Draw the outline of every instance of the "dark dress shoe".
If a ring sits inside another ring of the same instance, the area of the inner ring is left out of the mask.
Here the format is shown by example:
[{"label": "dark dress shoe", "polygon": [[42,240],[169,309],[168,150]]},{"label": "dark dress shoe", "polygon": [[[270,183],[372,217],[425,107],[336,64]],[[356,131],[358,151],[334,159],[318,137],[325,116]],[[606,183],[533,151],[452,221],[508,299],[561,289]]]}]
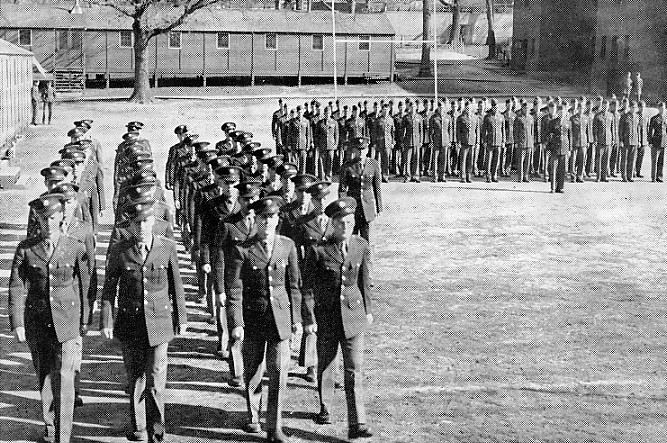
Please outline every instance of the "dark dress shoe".
[{"label": "dark dress shoe", "polygon": [[493,177],[492,182],[497,183],[499,182],[498,178],[494,178]]},{"label": "dark dress shoe", "polygon": [[636,180],[629,178],[631,179],[627,179],[628,182],[633,182]]},{"label": "dark dress shoe", "polygon": [[305,376],[305,380],[311,383],[313,383],[317,380],[316,379],[315,367],[310,367],[306,369],[308,370],[307,371]]},{"label": "dark dress shoe", "polygon": [[637,178],[644,178],[644,176],[640,174],[637,174]]},{"label": "dark dress shoe", "polygon": [[246,423],[243,427],[242,430],[247,433],[256,434],[261,432],[261,428],[259,423],[255,422],[248,422],[250,423]]},{"label": "dark dress shoe", "polygon": [[370,427],[364,424],[360,424],[355,426],[350,427],[348,434],[348,438],[350,439],[363,438],[367,438],[372,437],[373,433],[371,431]]},{"label": "dark dress shoe", "polygon": [[330,414],[327,409],[322,409],[316,416],[314,420],[317,424],[321,425],[330,424],[332,423],[331,419]]},{"label": "dark dress shoe", "polygon": [[285,435],[282,431],[278,430],[274,430],[276,431],[271,431],[267,433],[267,437],[266,440],[267,442],[276,443],[286,443],[290,441],[289,437]]},{"label": "dark dress shoe", "polygon": [[159,434],[158,433],[151,435],[149,438],[149,442],[152,443],[162,443],[166,441],[164,432]]},{"label": "dark dress shoe", "polygon": [[242,378],[243,377],[232,377],[234,378],[230,378],[228,382],[229,386],[237,388],[241,388],[244,387],[244,382]]},{"label": "dark dress shoe", "polygon": [[82,407],[84,404],[83,400],[80,396],[79,394],[75,394],[74,405],[75,408],[80,407]]},{"label": "dark dress shoe", "polygon": [[558,189],[554,192],[564,194],[564,190],[562,189]]},{"label": "dark dress shoe", "polygon": [[466,183],[472,183],[472,180],[470,179],[466,179]]},{"label": "dark dress shoe", "polygon": [[141,442],[145,442],[148,441],[148,435],[147,431],[129,431],[127,432],[126,433],[126,439],[129,441]]},{"label": "dark dress shoe", "polygon": [[656,179],[657,182],[661,183],[664,181],[660,178]]},{"label": "dark dress shoe", "polygon": [[530,181],[529,179],[525,178],[522,180],[524,183],[529,183]]},{"label": "dark dress shoe", "polygon": [[383,177],[382,179],[382,183],[388,183],[389,181],[388,179]]}]

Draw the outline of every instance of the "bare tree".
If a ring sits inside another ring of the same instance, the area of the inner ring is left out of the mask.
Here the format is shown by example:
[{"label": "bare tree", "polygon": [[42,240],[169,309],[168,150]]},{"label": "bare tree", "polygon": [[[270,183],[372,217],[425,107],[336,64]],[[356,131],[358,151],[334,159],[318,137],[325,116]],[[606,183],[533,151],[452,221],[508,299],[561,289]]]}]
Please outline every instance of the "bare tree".
[{"label": "bare tree", "polygon": [[132,19],[134,58],[135,64],[134,89],[129,101],[147,103],[152,101],[152,96],[150,91],[147,50],[151,40],[159,35],[167,33],[185,22],[188,17],[194,13],[213,4],[225,0],[89,0],[94,4],[111,8],[121,15]]},{"label": "bare tree", "polygon": [[487,58],[491,59],[495,58],[496,54],[496,41],[495,37],[494,16],[494,0],[486,0],[486,11],[488,26],[488,31],[486,43],[489,47],[489,53]]},{"label": "bare tree", "polygon": [[[423,25],[422,40],[430,40],[432,27],[431,23],[432,13],[432,0],[423,0]],[[430,55],[431,43],[422,42],[422,49],[419,75],[427,77],[433,75],[432,73]]]}]

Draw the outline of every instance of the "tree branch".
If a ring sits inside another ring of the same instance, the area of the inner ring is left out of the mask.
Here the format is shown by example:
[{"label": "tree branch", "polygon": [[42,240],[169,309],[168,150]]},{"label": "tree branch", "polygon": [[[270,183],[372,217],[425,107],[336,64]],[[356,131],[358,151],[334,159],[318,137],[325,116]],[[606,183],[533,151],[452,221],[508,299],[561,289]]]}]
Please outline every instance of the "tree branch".
[{"label": "tree branch", "polygon": [[212,5],[224,1],[222,0],[196,0],[192,1],[189,1],[185,3],[183,11],[172,21],[166,25],[153,27],[147,34],[149,39],[161,34],[167,33],[168,32],[184,23],[187,18],[195,12]]},{"label": "tree branch", "polygon": [[130,17],[134,17],[135,15],[136,9],[127,9],[122,7],[123,5],[127,6],[127,2],[133,4],[136,3],[132,1],[126,2],[121,1],[107,0],[88,0],[91,4],[104,7],[108,7],[120,13],[125,16]]}]

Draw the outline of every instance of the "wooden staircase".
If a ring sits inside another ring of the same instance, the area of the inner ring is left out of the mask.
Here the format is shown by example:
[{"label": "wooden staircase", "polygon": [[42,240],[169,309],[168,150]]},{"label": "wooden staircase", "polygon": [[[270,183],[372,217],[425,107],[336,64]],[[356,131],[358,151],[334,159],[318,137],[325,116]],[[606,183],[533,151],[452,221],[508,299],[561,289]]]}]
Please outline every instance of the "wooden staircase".
[{"label": "wooden staircase", "polygon": [[59,68],[54,71],[55,89],[59,92],[82,92],[85,88],[85,77],[83,69],[71,68]]}]

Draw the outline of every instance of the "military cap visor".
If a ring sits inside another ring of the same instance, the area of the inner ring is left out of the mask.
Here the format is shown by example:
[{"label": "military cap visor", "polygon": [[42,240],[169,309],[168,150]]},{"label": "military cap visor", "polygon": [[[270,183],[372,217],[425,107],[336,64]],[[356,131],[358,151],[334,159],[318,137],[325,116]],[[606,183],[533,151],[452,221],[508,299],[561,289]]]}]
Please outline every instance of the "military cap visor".
[{"label": "military cap visor", "polygon": [[281,176],[286,176],[291,177],[296,175],[298,170],[297,166],[296,164],[287,162],[288,163],[283,163],[277,166],[276,169],[276,173],[280,175]]},{"label": "military cap visor", "polygon": [[52,193],[63,194],[63,200],[71,200],[76,198],[78,194],[79,186],[75,184],[71,183],[61,183],[52,189]]},{"label": "military cap visor", "polygon": [[318,179],[315,175],[307,174],[298,174],[290,178],[293,183],[294,183],[297,190],[301,191],[305,190],[314,183],[318,181]]},{"label": "military cap visor", "polygon": [[122,137],[124,140],[135,139],[139,137],[140,135],[140,133],[136,131],[129,131],[122,136]]},{"label": "military cap visor", "polygon": [[215,173],[223,179],[228,182],[236,182],[240,181],[243,170],[237,166],[225,165],[221,166],[215,170]]},{"label": "military cap visor", "polygon": [[239,197],[245,198],[249,198],[260,195],[260,186],[261,184],[257,181],[245,181],[240,183],[235,186],[239,191]]},{"label": "military cap visor", "polygon": [[249,208],[253,210],[257,216],[265,216],[278,214],[282,205],[286,202],[279,196],[268,196],[260,199],[252,203]]},{"label": "military cap visor", "polygon": [[137,222],[145,220],[154,215],[154,204],[150,203],[140,203],[142,204],[133,205],[129,206],[126,210],[126,214],[130,220]]},{"label": "military cap visor", "polygon": [[50,165],[51,166],[55,166],[65,168],[69,172],[73,171],[75,164],[74,160],[68,158],[66,159],[62,159],[53,161]]},{"label": "military cap visor", "polygon": [[221,130],[227,132],[231,130],[232,131],[236,129],[236,123],[232,122],[226,122],[221,125]]},{"label": "military cap visor", "polygon": [[258,159],[260,161],[269,161],[267,160],[271,158],[271,149],[269,148],[258,148],[260,149],[255,149],[252,151],[252,155]]},{"label": "military cap visor", "polygon": [[198,139],[199,135],[197,134],[188,134],[184,139],[184,143],[189,144],[191,145],[194,141]]},{"label": "military cap visor", "polygon": [[85,131],[80,127],[76,127],[68,131],[67,136],[70,137],[79,137],[85,134]]},{"label": "military cap visor", "polygon": [[174,133],[180,135],[184,134],[188,132],[188,129],[186,125],[179,125],[174,129]]},{"label": "military cap visor", "polygon": [[357,204],[355,199],[350,197],[343,197],[343,198],[336,200],[328,205],[325,210],[326,215],[331,218],[341,218],[345,216],[350,215],[355,213]]},{"label": "military cap visor", "polygon": [[65,199],[62,193],[48,193],[50,194],[45,194],[30,202],[29,205],[38,216],[46,218],[58,212],[63,212],[63,203]]},{"label": "military cap visor", "polygon": [[130,128],[131,127],[138,128],[136,129],[141,129],[145,126],[144,125],[142,122],[138,121],[131,121],[127,123],[126,127]]},{"label": "military cap visor", "polygon": [[314,183],[306,189],[306,192],[312,195],[313,198],[322,199],[330,193],[330,188],[331,182],[325,181],[320,181]]},{"label": "military cap visor", "polygon": [[46,180],[64,180],[68,173],[67,169],[57,166],[51,166],[40,170],[40,174],[45,177]]}]

